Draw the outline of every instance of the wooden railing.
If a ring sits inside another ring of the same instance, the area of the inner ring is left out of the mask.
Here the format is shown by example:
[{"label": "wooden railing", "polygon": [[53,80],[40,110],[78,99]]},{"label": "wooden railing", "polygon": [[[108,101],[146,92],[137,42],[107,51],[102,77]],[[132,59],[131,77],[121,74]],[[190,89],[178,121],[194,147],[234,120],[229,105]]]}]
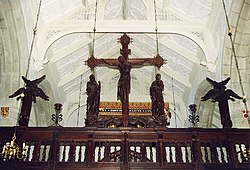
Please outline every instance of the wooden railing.
[{"label": "wooden railing", "polygon": [[[160,169],[221,169],[250,169],[250,163],[248,159],[244,157],[244,150],[250,148],[250,129],[212,129],[190,128],[181,129],[159,128],[64,128],[60,127],[42,128],[19,128],[17,130],[17,143],[21,145],[24,141],[26,145],[26,157],[22,160],[0,161],[0,169],[28,169],[32,170],[39,169],[56,169],[60,170],[65,169],[71,170],[76,169],[100,169],[104,170],[123,169],[149,169],[153,170]],[[0,139],[0,146],[3,146],[6,141],[10,141],[13,134],[14,128],[1,127],[0,130],[1,134]]]}]

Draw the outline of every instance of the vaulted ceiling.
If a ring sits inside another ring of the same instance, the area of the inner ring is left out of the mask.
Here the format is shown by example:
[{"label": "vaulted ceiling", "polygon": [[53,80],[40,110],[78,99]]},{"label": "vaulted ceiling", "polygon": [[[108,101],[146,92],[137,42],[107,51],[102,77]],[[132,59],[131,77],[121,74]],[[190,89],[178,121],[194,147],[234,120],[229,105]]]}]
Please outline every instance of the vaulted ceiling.
[{"label": "vaulted ceiling", "polygon": [[[227,76],[222,70],[226,22],[222,2],[215,0],[156,0],[156,9],[153,0],[97,0],[71,0],[42,0],[39,18],[29,66],[28,79],[34,79],[44,74],[47,76],[46,81],[41,84],[46,93],[50,96],[50,103],[39,100],[35,107],[33,120],[35,125],[50,125],[50,115],[53,111],[53,104],[59,102],[63,104],[64,126],[75,126],[76,120],[80,119],[80,125],[84,123],[86,99],[85,89],[91,70],[84,62],[90,57],[92,50],[96,58],[118,58],[121,46],[116,40],[125,32],[134,40],[129,46],[131,50],[130,58],[139,58],[154,57],[157,53],[157,45],[160,55],[168,62],[159,70],[152,66],[144,67],[131,70],[132,79],[130,101],[150,101],[149,88],[157,72],[161,73],[165,85],[164,96],[165,101],[170,103],[171,109],[176,110],[179,125],[187,126],[186,122],[188,111],[187,107],[190,103],[194,103],[197,90],[207,76],[217,80],[222,78],[222,75]],[[22,0],[13,2],[2,0],[0,4],[0,23],[2,39],[1,43],[1,65],[0,82],[3,87],[1,91],[3,95],[2,104],[10,104],[18,110],[18,105],[6,97],[15,91],[21,85],[20,76],[25,74],[28,66],[28,59],[32,42],[33,30],[40,1],[26,1]],[[119,75],[118,70],[102,67],[93,70],[96,77],[102,84],[101,101],[116,101],[116,88]],[[232,0],[226,2],[226,7],[230,12],[232,5]],[[94,26],[97,31],[93,33]],[[158,27],[157,36],[155,31]],[[158,37],[158,45],[156,40]]]}]

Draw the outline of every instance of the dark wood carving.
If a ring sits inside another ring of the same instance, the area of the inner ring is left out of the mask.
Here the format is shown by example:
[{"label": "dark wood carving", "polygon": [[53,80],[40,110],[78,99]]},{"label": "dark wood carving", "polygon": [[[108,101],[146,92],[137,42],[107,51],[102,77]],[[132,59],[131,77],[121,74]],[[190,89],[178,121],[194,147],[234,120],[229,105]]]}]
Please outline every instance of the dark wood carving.
[{"label": "dark wood carving", "polygon": [[152,104],[152,115],[154,118],[163,117],[164,115],[164,100],[162,92],[164,91],[164,85],[162,80],[161,79],[161,75],[157,73],[155,81],[153,81],[150,87],[150,93]]},{"label": "dark wood carving", "polygon": [[227,90],[225,85],[229,82],[230,78],[230,77],[220,82],[217,82],[207,77],[206,79],[213,87],[214,88],[210,90],[200,99],[203,101],[205,101],[209,99],[212,99],[212,102],[218,102],[221,119],[221,123],[224,129],[225,128],[230,128],[232,127],[232,123],[229,109],[228,100],[235,101],[235,97],[237,99],[242,99],[244,98],[238,95],[233,91],[229,89],[228,88]]},{"label": "dark wood carving", "polygon": [[[140,128],[155,127],[165,127],[168,125],[166,120],[164,116],[155,117],[151,116],[130,116],[128,119],[128,127]],[[102,128],[107,128],[122,127],[123,125],[122,118],[117,116],[112,116],[108,117],[99,117],[97,125],[97,127]]]},{"label": "dark wood carving", "polygon": [[95,79],[95,77],[92,73],[92,75],[90,75],[89,80],[87,83],[86,94],[87,92],[87,114],[86,123],[85,121],[86,126],[97,126],[98,115],[99,111],[100,95],[101,85],[99,80],[98,84]]},{"label": "dark wood carving", "polygon": [[36,97],[39,97],[45,100],[49,100],[49,98],[44,92],[41,88],[38,87],[38,84],[42,82],[45,78],[46,77],[44,74],[43,76],[37,79],[33,80],[29,80],[23,76],[22,77],[23,80],[25,84],[25,87],[20,88],[13,94],[8,97],[10,98],[17,97],[17,100],[22,99],[21,111],[19,119],[19,125],[22,126],[28,126],[30,115],[31,110],[32,106],[32,102],[36,103]]},{"label": "dark wood carving", "polygon": [[139,58],[129,59],[129,57],[127,57],[131,54],[131,50],[127,47],[131,41],[130,37],[125,33],[120,37],[119,42],[121,43],[122,47],[120,50],[121,57],[120,55],[117,59],[101,59],[103,58],[98,59],[96,58],[92,55],[86,62],[87,65],[92,69],[98,66],[105,66],[116,69],[119,69],[120,73],[120,78],[118,83],[117,98],[117,99],[121,101],[122,105],[122,118],[123,126],[128,126],[129,112],[129,105],[130,83],[130,72],[131,68],[138,68],[140,67],[153,65],[159,68],[165,63],[165,60],[158,54],[153,58]]}]

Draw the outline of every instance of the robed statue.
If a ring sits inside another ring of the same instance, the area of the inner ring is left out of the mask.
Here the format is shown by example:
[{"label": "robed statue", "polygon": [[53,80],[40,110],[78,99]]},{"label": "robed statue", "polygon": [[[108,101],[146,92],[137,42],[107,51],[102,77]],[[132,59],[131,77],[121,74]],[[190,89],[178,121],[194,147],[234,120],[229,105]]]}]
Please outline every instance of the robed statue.
[{"label": "robed statue", "polygon": [[99,109],[100,97],[101,84],[100,81],[97,83],[93,74],[92,73],[89,77],[89,82],[88,80],[86,89],[87,97],[87,113],[86,126],[96,126],[98,118]]},{"label": "robed statue", "polygon": [[150,94],[152,105],[152,116],[156,118],[156,117],[160,117],[164,115],[164,100],[163,96],[164,86],[162,79],[161,81],[161,76],[160,74],[156,74],[156,78],[152,83],[150,87]]},{"label": "robed statue", "polygon": [[212,102],[218,102],[219,110],[221,119],[221,123],[224,129],[225,128],[230,128],[232,127],[232,123],[229,110],[228,100],[235,101],[235,97],[237,99],[244,99],[233,91],[229,89],[228,88],[227,90],[225,85],[229,82],[230,78],[230,77],[220,82],[217,82],[207,77],[206,79],[213,87],[213,89],[209,90],[201,99],[201,101],[205,101],[211,98]]},{"label": "robed statue", "polygon": [[39,84],[44,80],[46,76],[44,74],[43,76],[37,79],[33,80],[28,80],[26,77],[22,76],[22,78],[25,84],[25,87],[20,88],[13,94],[8,97],[10,98],[17,97],[17,100],[22,99],[21,112],[19,116],[19,125],[22,126],[28,126],[30,115],[31,110],[32,106],[32,102],[36,103],[36,97],[39,97],[45,100],[49,100],[49,98],[44,92],[41,88],[38,87],[38,83]]}]

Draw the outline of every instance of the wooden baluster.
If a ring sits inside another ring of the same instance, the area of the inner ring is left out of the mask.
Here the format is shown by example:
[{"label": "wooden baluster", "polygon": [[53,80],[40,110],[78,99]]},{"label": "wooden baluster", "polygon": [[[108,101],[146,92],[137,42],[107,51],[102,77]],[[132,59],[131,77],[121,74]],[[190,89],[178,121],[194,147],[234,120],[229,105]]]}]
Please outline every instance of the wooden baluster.
[{"label": "wooden baluster", "polygon": [[218,163],[222,163],[221,153],[221,149],[219,144],[218,146],[217,144],[216,149],[218,157]]},{"label": "wooden baluster", "polygon": [[129,162],[134,162],[134,149],[135,151],[134,143],[130,142],[129,149],[130,153],[129,151],[130,155],[129,153],[130,156],[129,157]]},{"label": "wooden baluster", "polygon": [[78,154],[78,159],[77,157],[78,161],[76,162],[81,162],[82,158],[82,144],[83,146],[82,142],[80,142],[76,144],[75,151],[75,162],[76,160],[77,150],[76,149],[77,145],[79,147]]},{"label": "wooden baluster", "polygon": [[[64,142],[60,142],[60,146],[59,144],[60,147],[59,148],[61,152],[62,153],[59,152],[60,155],[59,154],[58,160],[60,161],[60,157],[61,155],[61,161],[62,163],[65,159],[65,155],[66,145]],[[62,148],[62,149],[61,150],[61,148]]]},{"label": "wooden baluster", "polygon": [[81,149],[80,151],[81,147],[80,144],[77,142],[75,142],[75,146],[76,147],[72,148],[74,152],[74,157],[73,162],[80,162],[80,157]]},{"label": "wooden baluster", "polygon": [[84,145],[86,149],[86,143],[82,141],[80,142],[79,143],[79,157],[78,162],[85,162],[86,158],[85,160],[86,156],[86,153],[84,147]]},{"label": "wooden baluster", "polygon": [[225,159],[223,149],[223,145],[224,144],[220,143],[220,147],[221,159],[222,163],[225,163]]},{"label": "wooden baluster", "polygon": [[47,154],[48,146],[49,146],[48,141],[45,141],[44,154],[43,162],[44,161],[46,161]]},{"label": "wooden baluster", "polygon": [[208,159],[207,144],[208,143],[204,143],[204,147],[205,157],[205,162],[208,163],[209,162]]},{"label": "wooden baluster", "polygon": [[82,142],[80,145],[80,157],[79,158],[81,162],[86,162],[86,156],[87,158],[86,153],[86,146],[87,146],[86,142]]},{"label": "wooden baluster", "polygon": [[152,150],[153,147],[151,142],[150,145],[150,161],[153,162],[153,148]]},{"label": "wooden baluster", "polygon": [[185,141],[183,148],[184,147],[185,156],[184,156],[186,160],[186,163],[190,163],[188,155],[188,145]]},{"label": "wooden baluster", "polygon": [[41,154],[42,158],[41,161],[45,161],[46,153],[46,148],[47,144],[46,146],[46,141],[44,141],[44,149],[43,147],[42,156]]},{"label": "wooden baluster", "polygon": [[171,153],[170,151],[171,155],[171,159],[172,161],[170,162],[174,162],[172,163],[176,162],[176,152],[175,148],[176,150],[175,143],[171,143],[170,145],[170,149]]},{"label": "wooden baluster", "polygon": [[33,159],[31,161],[37,162],[38,161],[39,161],[38,157],[39,159],[39,155],[41,143],[40,141],[36,141],[34,147],[33,155]]},{"label": "wooden baluster", "polygon": [[188,141],[188,143],[186,143],[186,152],[187,150],[186,154],[186,158],[188,163],[194,162],[193,161],[193,157],[191,145]]},{"label": "wooden baluster", "polygon": [[171,162],[171,158],[170,153],[169,143],[165,143],[164,145],[165,151],[165,159],[167,163]]},{"label": "wooden baluster", "polygon": [[101,145],[102,147],[101,142],[98,142],[98,161],[96,162],[100,162],[101,160]]},{"label": "wooden baluster", "polygon": [[185,155],[186,163],[190,163],[189,158],[188,151],[187,147],[188,149],[188,143],[185,142],[184,145],[184,149]]},{"label": "wooden baluster", "polygon": [[136,150],[136,162],[140,162],[141,160],[141,143],[136,143],[135,152]]},{"label": "wooden baluster", "polygon": [[38,160],[39,162],[43,160],[44,144],[43,142],[40,142],[38,152]]},{"label": "wooden baluster", "polygon": [[200,145],[201,159],[202,162],[205,163],[205,154],[204,143],[201,143]]},{"label": "wooden baluster", "polygon": [[210,164],[212,159],[211,156],[211,143],[208,143],[207,147],[206,147],[208,158],[208,160],[207,160]]},{"label": "wooden baluster", "polygon": [[29,161],[30,153],[30,147],[31,149],[30,145],[31,147],[31,142],[29,141],[30,142],[26,142],[26,149],[27,149],[25,153],[26,153],[26,155],[24,159],[24,161]]},{"label": "wooden baluster", "polygon": [[241,161],[240,163],[245,163],[246,161],[243,154],[242,143],[239,143],[239,149],[241,150],[239,150]]},{"label": "wooden baluster", "polygon": [[169,150],[170,162],[173,162],[173,156],[172,149],[172,145],[173,144],[169,143]]},{"label": "wooden baluster", "polygon": [[49,156],[51,151],[51,145],[50,141],[48,141],[46,142],[45,155],[45,160],[47,163],[50,158]]},{"label": "wooden baluster", "polygon": [[116,148],[117,152],[118,152],[120,153],[116,155],[118,155],[117,159],[118,157],[117,161],[120,162],[122,161],[122,146],[120,141],[117,146],[117,150]]},{"label": "wooden baluster", "polygon": [[82,162],[82,158],[84,162],[84,158],[85,156],[84,155],[86,154],[82,155],[83,153],[83,152],[82,148],[84,144],[85,143],[81,142],[79,144],[79,151],[78,162]]},{"label": "wooden baluster", "polygon": [[65,142],[64,153],[65,153],[64,156],[64,162],[69,162],[70,150],[70,142]]},{"label": "wooden baluster", "polygon": [[229,153],[229,151],[228,147],[229,149],[228,145],[225,145],[225,152],[223,153],[227,154],[225,156],[225,162],[228,163],[230,162]]}]

